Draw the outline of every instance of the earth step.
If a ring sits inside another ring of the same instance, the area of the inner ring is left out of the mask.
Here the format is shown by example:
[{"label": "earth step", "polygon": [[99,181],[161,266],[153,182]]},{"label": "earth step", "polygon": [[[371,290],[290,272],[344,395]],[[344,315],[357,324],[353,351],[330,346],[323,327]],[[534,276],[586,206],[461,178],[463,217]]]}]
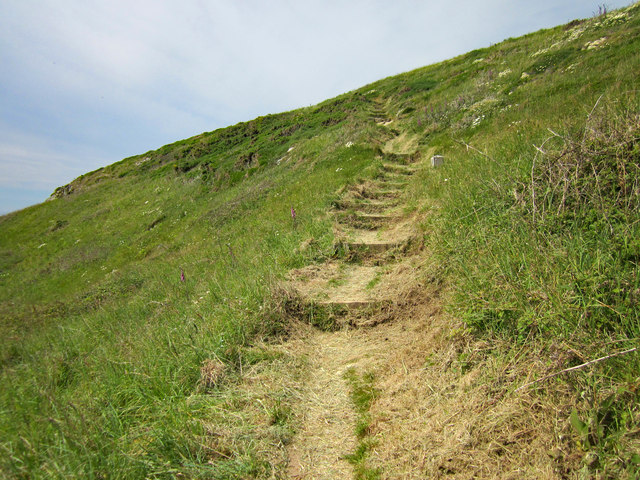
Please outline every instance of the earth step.
[{"label": "earth step", "polygon": [[387,162],[391,162],[402,165],[409,165],[418,162],[421,158],[419,152],[415,152],[410,154],[388,153],[385,154],[384,159]]},{"label": "earth step", "polygon": [[399,204],[395,199],[389,199],[381,201],[379,200],[371,200],[345,199],[334,202],[334,207],[340,210],[351,210],[369,213],[377,213],[394,208]]},{"label": "earth step", "polygon": [[380,185],[380,182],[372,182],[367,185],[361,185],[352,187],[344,196],[351,195],[353,198],[362,199],[382,201],[389,201],[389,199],[394,199],[400,196],[400,192],[397,190],[390,189]]},{"label": "earth step", "polygon": [[344,200],[351,199],[351,200],[378,201],[386,202],[400,196],[400,192],[380,185],[380,182],[370,181],[369,182],[351,186],[342,196]]},{"label": "earth step", "polygon": [[339,219],[340,223],[362,229],[368,230],[377,229],[386,224],[398,218],[397,216],[390,215],[363,213],[357,213],[353,214],[340,215]]},{"label": "earth step", "polygon": [[382,167],[384,171],[392,174],[396,174],[409,176],[414,174],[417,169],[400,164],[383,163]]},{"label": "earth step", "polygon": [[414,235],[409,222],[406,224],[397,224],[391,228],[378,231],[374,230],[354,229],[349,233],[344,244],[351,250],[376,254],[377,253],[382,253],[388,250],[401,247],[411,240]]},{"label": "earth step", "polygon": [[306,267],[293,272],[293,285],[304,301],[317,305],[326,306],[353,307],[364,307],[373,305],[384,299],[384,292],[376,291],[376,285],[381,281],[382,271],[380,267],[331,263],[320,266]]},{"label": "earth step", "polygon": [[368,307],[372,307],[379,304],[379,302],[372,300],[366,301],[368,300],[330,300],[332,301],[326,300],[328,301],[323,301],[315,302],[318,306],[333,307],[339,307],[349,309],[362,309]]},{"label": "earth step", "polygon": [[375,179],[379,181],[392,182],[406,184],[409,182],[410,176],[406,175],[389,172],[384,172]]},{"label": "earth step", "polygon": [[355,216],[364,220],[377,221],[391,221],[399,217],[396,217],[398,216],[383,214],[375,213],[360,213]]},{"label": "earth step", "polygon": [[398,190],[382,189],[367,189],[360,193],[363,198],[376,199],[389,199],[396,198],[400,196],[400,192]]},{"label": "earth step", "polygon": [[353,251],[370,253],[375,254],[382,253],[402,246],[403,242],[387,241],[351,241],[346,243],[349,249]]},{"label": "earth step", "polygon": [[389,191],[394,190],[396,191],[404,189],[407,185],[407,181],[390,180],[383,178],[375,181],[374,185],[382,191]]}]

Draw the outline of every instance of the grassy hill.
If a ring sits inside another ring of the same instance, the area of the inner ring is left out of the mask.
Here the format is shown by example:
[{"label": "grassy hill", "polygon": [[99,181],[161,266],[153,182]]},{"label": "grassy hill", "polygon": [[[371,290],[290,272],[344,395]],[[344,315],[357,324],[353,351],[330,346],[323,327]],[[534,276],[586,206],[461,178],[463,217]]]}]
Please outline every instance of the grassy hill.
[{"label": "grassy hill", "polygon": [[[640,258],[640,6],[636,6],[534,33],[374,83],[312,107],[264,117],[183,140],[86,174],[54,192],[51,201],[0,217],[0,472],[7,478],[270,478],[286,475],[287,447],[297,431],[295,382],[305,375],[304,359],[277,349],[300,320],[318,323],[313,309],[298,306],[285,281],[290,270],[332,259],[352,260],[336,237],[331,212],[347,188],[380,176],[393,153],[409,153],[426,160],[436,153],[445,156],[442,168],[421,170],[404,190],[403,205],[422,234],[417,243],[425,264],[415,272],[426,292],[438,291],[438,301],[451,326],[445,337],[456,350],[446,367],[461,378],[470,372],[483,372],[484,382],[470,384],[467,392],[498,403],[517,396],[506,426],[516,432],[508,445],[482,444],[483,453],[492,458],[518,456],[533,439],[543,438],[534,421],[518,423],[518,419],[554,412],[553,426],[543,434],[549,450],[536,454],[553,462],[548,478],[635,478],[640,463],[639,354],[631,351],[543,381],[546,375],[635,348],[640,336],[638,262]],[[400,473],[382,466],[355,472],[363,478],[396,478]],[[460,479],[441,462],[428,474]],[[375,398],[360,403],[375,425]],[[468,466],[468,473],[484,479],[500,475]],[[270,383],[250,382],[256,370],[269,373]],[[538,382],[516,393],[516,389],[534,380]]]}]

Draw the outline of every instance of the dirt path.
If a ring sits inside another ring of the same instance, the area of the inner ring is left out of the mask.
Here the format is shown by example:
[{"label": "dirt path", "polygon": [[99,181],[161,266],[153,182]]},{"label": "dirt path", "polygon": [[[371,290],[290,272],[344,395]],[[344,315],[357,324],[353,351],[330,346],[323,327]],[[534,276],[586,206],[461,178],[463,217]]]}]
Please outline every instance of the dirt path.
[{"label": "dirt path", "polygon": [[309,332],[298,347],[306,350],[309,363],[308,370],[308,381],[303,391],[303,399],[299,407],[302,430],[298,432],[297,438],[289,450],[290,461],[289,468],[289,476],[293,479],[328,479],[351,478],[352,468],[344,456],[354,451],[356,444],[354,433],[355,417],[344,375],[353,362],[352,354],[354,347],[359,347],[358,342],[348,331],[334,332]]},{"label": "dirt path", "polygon": [[290,273],[291,284],[305,303],[318,306],[347,308],[340,319],[344,328],[331,332],[321,331],[309,326],[302,327],[297,337],[287,347],[307,359],[307,381],[302,390],[302,397],[296,409],[296,415],[301,426],[288,450],[289,458],[288,477],[294,479],[346,479],[353,477],[353,467],[345,457],[355,452],[359,444],[355,434],[357,418],[345,374],[351,368],[361,374],[374,371],[388,356],[390,335],[386,326],[353,329],[354,325],[373,324],[370,317],[381,314],[384,309],[397,304],[413,279],[413,267],[409,259],[398,260],[402,255],[390,257],[386,255],[389,250],[398,250],[414,236],[411,219],[403,218],[397,212],[398,199],[406,182],[416,169],[405,165],[411,162],[406,155],[394,159],[405,166],[387,165],[386,169],[394,171],[387,178],[355,186],[343,194],[341,211],[336,211],[336,236],[356,258],[358,262],[334,261],[295,270]]}]

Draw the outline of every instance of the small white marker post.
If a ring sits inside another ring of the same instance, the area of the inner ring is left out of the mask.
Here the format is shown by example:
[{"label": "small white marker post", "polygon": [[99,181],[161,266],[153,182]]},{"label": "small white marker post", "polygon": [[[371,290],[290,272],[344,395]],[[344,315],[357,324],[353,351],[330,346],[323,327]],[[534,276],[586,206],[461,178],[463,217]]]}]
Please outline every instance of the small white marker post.
[{"label": "small white marker post", "polygon": [[435,167],[440,166],[442,165],[444,161],[444,157],[441,155],[435,155],[431,157],[431,167]]}]

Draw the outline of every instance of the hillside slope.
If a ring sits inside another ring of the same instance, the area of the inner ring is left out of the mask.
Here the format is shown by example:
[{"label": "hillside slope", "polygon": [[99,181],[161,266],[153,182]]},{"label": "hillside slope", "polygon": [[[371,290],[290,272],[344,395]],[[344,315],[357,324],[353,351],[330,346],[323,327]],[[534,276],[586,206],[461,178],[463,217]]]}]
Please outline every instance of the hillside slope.
[{"label": "hillside slope", "polygon": [[[638,358],[640,278],[640,101],[640,6],[538,32],[368,85],[313,107],[263,117],[168,145],[85,175],[56,190],[48,202],[0,217],[0,473],[9,478],[324,478],[350,474],[362,478],[636,478],[640,462]],[[445,158],[440,168],[428,166],[434,153]]]}]

